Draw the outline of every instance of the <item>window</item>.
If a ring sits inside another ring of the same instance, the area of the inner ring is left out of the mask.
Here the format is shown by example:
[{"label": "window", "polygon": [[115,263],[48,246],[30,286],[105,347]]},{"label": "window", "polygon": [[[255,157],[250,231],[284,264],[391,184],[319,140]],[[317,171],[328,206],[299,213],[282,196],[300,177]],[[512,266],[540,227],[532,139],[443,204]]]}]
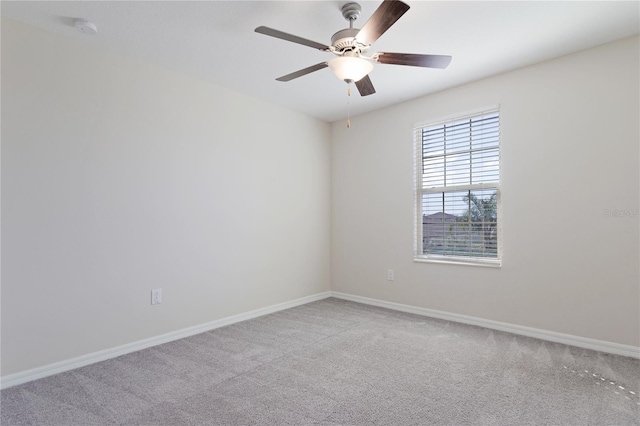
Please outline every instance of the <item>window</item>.
[{"label": "window", "polygon": [[416,157],[416,237],[415,260],[447,261],[491,265],[500,265],[499,231],[500,191],[499,111],[495,108],[445,121],[416,126],[414,130]]}]

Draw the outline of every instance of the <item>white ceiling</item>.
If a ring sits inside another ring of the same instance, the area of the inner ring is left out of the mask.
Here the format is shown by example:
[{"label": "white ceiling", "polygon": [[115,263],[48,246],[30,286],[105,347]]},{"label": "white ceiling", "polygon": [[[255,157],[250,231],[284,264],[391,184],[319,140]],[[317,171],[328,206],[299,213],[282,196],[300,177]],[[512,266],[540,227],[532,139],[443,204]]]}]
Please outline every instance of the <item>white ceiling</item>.
[{"label": "white ceiling", "polygon": [[[286,83],[276,82],[275,78],[332,58],[331,54],[256,33],[255,27],[264,25],[329,45],[332,33],[349,26],[340,13],[341,5],[352,0],[332,1],[43,1],[1,1],[1,15],[74,39],[98,49],[105,49],[194,76],[331,122],[345,118],[347,113],[347,87],[327,68]],[[453,62],[444,70],[377,64],[369,75],[378,93],[361,98],[355,89],[349,101],[352,116],[471,81],[585,49],[639,33],[640,26],[640,2],[518,1],[426,1],[404,0],[412,8],[375,43],[369,53],[378,51],[453,55]],[[85,18],[97,24],[99,34],[90,36],[76,31],[73,26],[73,18]],[[362,14],[354,26],[360,28],[381,2],[361,1]]]}]

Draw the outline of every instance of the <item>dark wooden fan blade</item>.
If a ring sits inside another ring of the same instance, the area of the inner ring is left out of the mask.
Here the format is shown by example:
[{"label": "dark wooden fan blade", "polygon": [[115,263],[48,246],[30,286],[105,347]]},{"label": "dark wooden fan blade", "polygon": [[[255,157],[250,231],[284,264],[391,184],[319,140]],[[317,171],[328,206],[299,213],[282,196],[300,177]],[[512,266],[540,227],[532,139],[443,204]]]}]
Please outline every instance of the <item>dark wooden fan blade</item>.
[{"label": "dark wooden fan blade", "polygon": [[406,4],[397,0],[385,0],[378,8],[358,33],[356,36],[356,40],[361,43],[367,45],[371,45],[399,19],[410,7]]},{"label": "dark wooden fan blade", "polygon": [[365,77],[355,83],[356,86],[361,96],[367,96],[376,93],[376,92],[368,75],[365,76]]},{"label": "dark wooden fan blade", "polygon": [[328,67],[328,62],[322,62],[306,68],[300,70],[284,76],[280,77],[276,79],[278,81],[287,82],[294,79],[316,71],[324,68]]},{"label": "dark wooden fan blade", "polygon": [[452,57],[444,55],[428,55],[418,54],[396,53],[379,52],[377,56],[376,62],[384,64],[389,64],[413,66],[422,67],[443,69],[447,67],[451,61]]},{"label": "dark wooden fan blade", "polygon": [[288,41],[299,44],[314,48],[325,51],[329,51],[329,46],[310,40],[267,27],[263,26],[255,28],[255,32],[263,34]]}]

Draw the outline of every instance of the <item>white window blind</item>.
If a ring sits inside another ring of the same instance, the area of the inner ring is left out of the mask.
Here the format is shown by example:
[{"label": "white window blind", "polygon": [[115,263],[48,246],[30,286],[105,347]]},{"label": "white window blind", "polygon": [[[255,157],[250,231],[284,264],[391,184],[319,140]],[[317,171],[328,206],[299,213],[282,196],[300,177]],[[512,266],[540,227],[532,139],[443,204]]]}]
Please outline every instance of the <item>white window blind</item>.
[{"label": "white window blind", "polygon": [[499,227],[498,218],[500,199],[499,185],[500,179],[499,110],[491,110],[480,113],[433,124],[418,126],[414,129],[416,148],[416,203],[417,209],[416,234],[416,259],[461,261],[465,262],[499,264]]}]

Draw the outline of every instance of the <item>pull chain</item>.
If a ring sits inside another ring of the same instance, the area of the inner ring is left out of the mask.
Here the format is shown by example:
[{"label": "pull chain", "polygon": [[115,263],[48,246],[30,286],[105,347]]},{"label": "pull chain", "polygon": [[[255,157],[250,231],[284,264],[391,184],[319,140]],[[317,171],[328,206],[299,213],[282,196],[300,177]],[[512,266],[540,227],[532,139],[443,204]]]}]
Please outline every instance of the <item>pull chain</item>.
[{"label": "pull chain", "polygon": [[348,82],[348,94],[347,113],[347,120],[346,124],[347,128],[350,128],[350,103],[351,89],[351,85],[350,87],[351,82]]}]

